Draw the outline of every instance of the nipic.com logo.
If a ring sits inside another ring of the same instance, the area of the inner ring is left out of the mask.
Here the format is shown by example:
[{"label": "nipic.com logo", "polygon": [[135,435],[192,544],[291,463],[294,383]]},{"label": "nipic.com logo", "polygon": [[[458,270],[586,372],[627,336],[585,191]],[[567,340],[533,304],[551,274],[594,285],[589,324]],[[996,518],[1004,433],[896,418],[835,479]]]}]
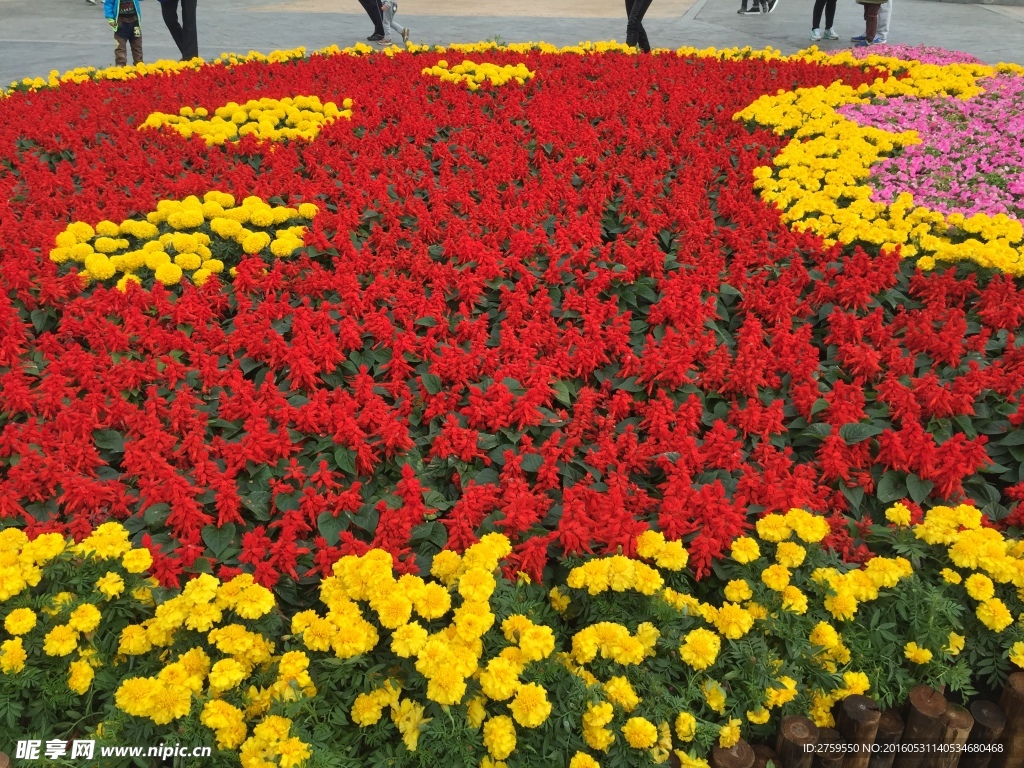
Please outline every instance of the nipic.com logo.
[{"label": "nipic.com logo", "polygon": [[90,761],[98,758],[121,757],[152,757],[162,759],[177,757],[211,757],[212,747],[191,747],[178,744],[164,744],[149,747],[133,746],[101,746],[97,749],[95,740],[47,740],[18,740],[16,748],[15,759],[20,761],[51,760],[61,759]]}]

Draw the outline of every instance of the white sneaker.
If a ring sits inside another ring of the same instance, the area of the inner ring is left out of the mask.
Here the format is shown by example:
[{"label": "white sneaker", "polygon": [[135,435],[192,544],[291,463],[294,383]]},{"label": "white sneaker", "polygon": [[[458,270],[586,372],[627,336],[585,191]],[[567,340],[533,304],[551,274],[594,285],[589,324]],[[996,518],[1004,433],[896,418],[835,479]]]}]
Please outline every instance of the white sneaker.
[{"label": "white sneaker", "polygon": [[811,31],[810,40],[813,41],[821,41],[823,37],[821,29],[816,28]]},{"label": "white sneaker", "polygon": [[824,39],[829,40],[838,40],[839,36],[829,27],[822,32]]}]

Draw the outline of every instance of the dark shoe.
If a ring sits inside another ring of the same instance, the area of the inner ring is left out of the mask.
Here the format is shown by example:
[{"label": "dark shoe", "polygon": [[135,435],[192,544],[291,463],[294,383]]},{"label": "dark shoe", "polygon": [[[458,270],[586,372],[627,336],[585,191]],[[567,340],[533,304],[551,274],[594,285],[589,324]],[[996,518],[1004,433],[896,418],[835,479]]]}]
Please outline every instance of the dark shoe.
[{"label": "dark shoe", "polygon": [[366,41],[372,42],[376,42],[380,41],[384,39],[383,33],[375,33],[368,37]]},{"label": "dark shoe", "polygon": [[627,28],[626,45],[630,47],[637,47],[639,32],[635,29],[631,30]]},{"label": "dark shoe", "polygon": [[737,11],[738,14],[743,15],[747,13],[747,8],[745,7],[740,7],[742,8]]},{"label": "dark shoe", "polygon": [[778,1],[779,0],[768,0],[768,13],[769,13],[773,12],[777,5]]}]

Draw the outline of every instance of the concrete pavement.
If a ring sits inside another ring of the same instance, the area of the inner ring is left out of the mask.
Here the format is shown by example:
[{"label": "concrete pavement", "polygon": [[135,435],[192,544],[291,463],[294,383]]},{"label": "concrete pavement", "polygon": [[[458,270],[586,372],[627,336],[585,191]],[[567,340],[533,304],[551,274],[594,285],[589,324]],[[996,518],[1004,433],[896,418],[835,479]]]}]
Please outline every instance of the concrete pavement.
[{"label": "concrete pavement", "polygon": [[[497,38],[505,42],[540,41],[566,46],[585,40],[625,39],[625,14],[620,0],[584,0],[562,5],[546,0],[450,0],[447,15],[438,15],[439,0],[401,0],[398,19],[411,29],[414,43],[473,42]],[[198,9],[200,54],[212,59],[223,52],[269,51],[304,46],[310,50],[334,44],[345,46],[365,39],[372,29],[356,0],[200,0]],[[113,64],[113,36],[103,17],[102,1],[92,6],[81,0],[0,0],[0,84],[82,66],[106,67]],[[654,0],[646,26],[653,45],[662,47],[697,46],[773,46],[789,53],[809,45],[811,0],[780,0],[777,9],[768,16],[738,16],[739,0]],[[1015,6],[967,5],[929,0],[895,0],[889,42],[913,45],[927,44],[970,52],[987,62],[1012,61],[1024,64],[1024,8]],[[147,61],[179,56],[164,26],[155,0],[143,2],[143,38]],[[852,0],[840,0],[835,26],[842,40],[822,47],[846,47],[850,36],[864,32],[860,6]]]}]

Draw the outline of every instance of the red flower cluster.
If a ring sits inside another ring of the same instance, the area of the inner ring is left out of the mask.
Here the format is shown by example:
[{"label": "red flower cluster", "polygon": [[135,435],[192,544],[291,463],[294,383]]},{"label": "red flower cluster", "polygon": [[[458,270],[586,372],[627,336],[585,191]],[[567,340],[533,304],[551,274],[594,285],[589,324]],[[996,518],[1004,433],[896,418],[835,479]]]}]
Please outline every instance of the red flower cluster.
[{"label": "red flower cluster", "polygon": [[[976,499],[995,518],[1006,517],[1024,441],[1001,435],[1023,419],[1024,353],[1014,335],[1024,316],[1024,293],[1012,279],[983,275],[919,274],[897,258],[823,249],[820,239],[788,230],[751,190],[751,171],[784,141],[766,132],[750,133],[731,116],[762,94],[844,80],[855,86],[877,74],[801,62],[494,53],[496,64],[524,62],[539,75],[525,85],[471,91],[419,75],[441,55],[315,57],[303,62],[212,67],[178,76],[88,84],[13,96],[0,102],[0,145],[17,149],[0,171],[0,524],[84,534],[103,519],[121,519],[155,551],[155,573],[165,584],[214,564],[226,575],[245,568],[266,584],[325,571],[340,554],[385,546],[405,572],[423,568],[440,547],[464,548],[484,532],[498,529],[518,542],[511,565],[539,579],[552,554],[631,550],[637,534],[652,525],[686,542],[700,576],[757,514],[800,506],[833,516],[834,545],[851,558],[864,556],[845,529],[844,514],[870,518],[892,499]],[[303,255],[269,265],[257,258],[242,261],[236,278],[173,289],[87,290],[46,259],[55,236],[71,221],[119,220],[209,189],[319,205]],[[355,102],[353,120],[331,124],[312,142],[261,146],[251,137],[219,148],[169,132],[135,130],[153,110],[306,94]]]}]

